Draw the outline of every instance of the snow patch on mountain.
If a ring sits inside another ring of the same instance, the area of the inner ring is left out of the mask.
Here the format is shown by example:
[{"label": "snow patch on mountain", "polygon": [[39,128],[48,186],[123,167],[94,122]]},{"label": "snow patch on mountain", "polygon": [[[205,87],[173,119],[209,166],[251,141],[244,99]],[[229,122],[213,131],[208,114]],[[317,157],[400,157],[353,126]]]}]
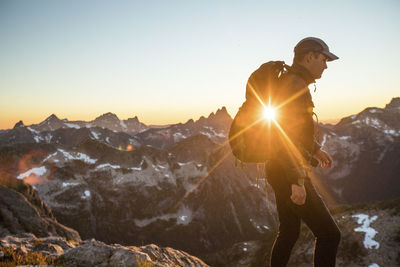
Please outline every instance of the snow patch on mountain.
[{"label": "snow patch on mountain", "polygon": [[372,108],[368,110],[370,113],[382,113],[383,111],[379,109],[373,108]]},{"label": "snow patch on mountain", "polygon": [[351,123],[356,125],[356,127],[361,127],[362,124],[365,125],[375,128],[380,129],[378,128],[382,128],[385,124],[383,122],[376,118],[365,117],[365,118],[353,121],[353,122]]},{"label": "snow patch on mountain", "polygon": [[59,152],[57,151],[53,153],[48,155],[42,162],[43,163],[50,160],[57,162],[59,160],[54,158],[57,154]]},{"label": "snow patch on mountain", "polygon": [[37,176],[41,176],[45,174],[47,171],[46,167],[44,166],[40,166],[42,167],[36,167],[29,170],[17,176],[17,179],[23,179],[27,177],[28,177],[33,174]]},{"label": "snow patch on mountain", "polygon": [[[161,188],[159,183],[166,182],[172,184],[173,186],[177,186],[177,179],[181,180],[182,185],[186,191],[192,191],[196,186],[196,182],[199,177],[202,177],[207,174],[207,169],[202,164],[193,161],[185,163],[178,163],[179,169],[171,169],[168,163],[157,162],[156,164],[149,159],[143,158],[138,167],[125,167],[126,170],[130,170],[130,172],[122,172],[120,166],[107,163],[102,164],[96,167],[95,171],[100,171],[109,170],[113,179],[113,185],[122,185],[126,183],[130,184],[134,184],[142,186],[154,187]],[[142,166],[145,160],[148,168],[142,169]]]},{"label": "snow patch on mountain", "polygon": [[80,129],[80,126],[76,124],[72,123],[64,123],[67,127],[71,128]]},{"label": "snow patch on mountain", "polygon": [[257,220],[250,218],[249,220],[253,226],[253,227],[257,229],[257,231],[262,232],[260,233],[264,232],[264,231],[269,229],[269,227],[259,222],[257,222]]},{"label": "snow patch on mountain", "polygon": [[144,162],[144,158],[139,165],[139,167],[132,167],[128,169],[132,170],[136,170],[139,171],[143,169],[141,167]]},{"label": "snow patch on mountain", "polygon": [[122,167],[118,165],[113,165],[109,163],[103,163],[105,164],[101,164],[96,167],[96,169],[111,168],[115,169],[119,169]]},{"label": "snow patch on mountain", "polygon": [[66,187],[80,185],[80,183],[74,182],[62,182],[62,187]]},{"label": "snow patch on mountain", "polygon": [[364,117],[364,118],[353,121],[351,124],[355,125],[357,128],[361,128],[362,126],[366,126],[371,127],[382,132],[386,134],[397,136],[400,136],[400,130],[397,130],[392,128],[384,122],[383,121],[378,119],[379,118]]},{"label": "snow patch on mountain", "polygon": [[45,140],[48,144],[49,143],[50,143],[53,137],[49,132],[47,135],[46,133]]},{"label": "snow patch on mountain", "polygon": [[127,127],[125,123],[121,120],[120,121],[120,125],[125,131],[127,128]]},{"label": "snow patch on mountain", "polygon": [[91,131],[91,135],[96,139],[98,140],[99,139],[99,135],[101,135],[95,132],[96,131]]},{"label": "snow patch on mountain", "polygon": [[187,136],[182,134],[181,132],[177,132],[173,134],[174,142],[178,142],[182,140],[187,138]]},{"label": "snow patch on mountain", "polygon": [[326,142],[327,136],[327,134],[324,134],[323,137],[323,139],[321,143],[321,147],[323,148]]},{"label": "snow patch on mountain", "polygon": [[40,143],[38,142],[45,140],[40,136],[35,136],[33,137],[36,143]]},{"label": "snow patch on mountain", "polygon": [[202,126],[209,132],[200,131],[200,133],[205,135],[209,137],[210,138],[216,137],[225,138],[226,136],[226,134],[222,133],[223,132],[219,133],[212,127],[208,126]]},{"label": "snow patch on mountain", "polygon": [[81,197],[82,199],[86,199],[90,198],[91,194],[92,193],[88,190],[85,190],[83,195]]},{"label": "snow patch on mountain", "polygon": [[180,168],[176,170],[174,170],[174,174],[177,178],[182,177],[183,179],[182,183],[185,188],[186,191],[191,191],[195,188],[197,187],[196,183],[189,178],[194,177],[203,177],[208,174],[207,173],[207,168],[205,168],[199,163],[194,161],[191,161],[186,163],[177,162],[180,167]]},{"label": "snow patch on mountain", "polygon": [[365,232],[365,237],[363,242],[366,249],[371,249],[373,248],[378,249],[380,245],[377,241],[373,240],[373,239],[378,232],[374,229],[370,227],[370,224],[375,221],[378,217],[376,215],[369,218],[369,215],[365,214],[358,214],[351,216],[357,218],[357,222],[358,224],[362,224],[361,226],[354,229],[354,231],[359,232]]},{"label": "snow patch on mountain", "polygon": [[400,136],[400,130],[397,131],[393,129],[385,129],[383,132],[390,135],[396,136]]},{"label": "snow patch on mountain", "polygon": [[182,205],[176,213],[172,213],[166,214],[161,215],[150,218],[142,219],[134,219],[134,223],[139,227],[144,227],[158,220],[163,220],[167,221],[171,219],[176,219],[176,224],[188,225],[192,220],[193,218],[194,212],[189,208],[185,205]]},{"label": "snow patch on mountain", "polygon": [[68,152],[64,150],[59,148],[58,151],[61,152],[64,157],[69,160],[79,160],[83,161],[88,164],[96,164],[94,163],[98,160],[97,159],[93,159],[88,156],[88,155],[78,152]]},{"label": "snow patch on mountain", "polygon": [[155,170],[166,169],[166,166],[160,165],[161,164],[156,165],[152,164],[152,166]]},{"label": "snow patch on mountain", "polygon": [[35,134],[39,134],[40,132],[34,129],[29,126],[25,128],[27,128],[27,129],[31,131],[31,132]]}]

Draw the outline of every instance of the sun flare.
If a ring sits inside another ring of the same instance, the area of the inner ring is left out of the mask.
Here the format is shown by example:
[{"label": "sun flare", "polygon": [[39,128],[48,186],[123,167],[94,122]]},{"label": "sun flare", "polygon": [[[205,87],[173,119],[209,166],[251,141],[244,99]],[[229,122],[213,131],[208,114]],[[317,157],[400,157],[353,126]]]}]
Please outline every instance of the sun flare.
[{"label": "sun flare", "polygon": [[266,106],[268,107],[264,107],[263,114],[264,119],[271,120],[269,121],[274,120],[276,119],[276,109],[270,106]]}]

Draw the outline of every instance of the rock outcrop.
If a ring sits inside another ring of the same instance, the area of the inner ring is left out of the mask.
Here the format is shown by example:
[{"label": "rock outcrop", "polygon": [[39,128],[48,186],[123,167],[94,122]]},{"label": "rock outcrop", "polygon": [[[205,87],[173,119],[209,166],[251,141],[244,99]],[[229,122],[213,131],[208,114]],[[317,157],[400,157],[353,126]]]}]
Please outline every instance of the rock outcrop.
[{"label": "rock outcrop", "polygon": [[10,252],[21,255],[19,257],[28,257],[28,255],[35,253],[36,255],[40,254],[49,259],[57,265],[68,266],[83,266],[87,267],[96,266],[143,266],[166,267],[179,267],[183,266],[202,267],[209,266],[201,260],[182,251],[169,248],[161,248],[153,244],[139,247],[131,246],[122,246],[117,244],[109,245],[93,239],[77,243],[69,241],[62,237],[56,236],[38,238],[32,234],[25,234],[16,236],[8,236],[0,239],[0,249],[5,254]]},{"label": "rock outcrop", "polygon": [[152,244],[140,247],[130,246],[122,246],[118,244],[108,245],[94,239],[82,241],[79,235],[76,231],[57,222],[52,213],[36,194],[32,187],[21,182],[15,181],[13,189],[0,184],[0,261],[17,264],[16,260],[23,260],[22,263],[34,264],[39,263],[37,259],[43,259],[48,263],[60,264],[64,266],[161,266],[167,267],[182,266],[204,267],[209,266],[199,259],[185,252],[166,247],[162,248]]},{"label": "rock outcrop", "polygon": [[81,241],[79,234],[76,231],[61,224],[54,218],[51,212],[47,207],[37,196],[33,189],[28,184],[25,188],[19,189],[24,191],[34,201],[30,201],[23,194],[4,186],[0,184],[0,237],[3,237],[7,235],[16,235],[26,233],[31,233],[39,237],[43,237],[51,235],[64,237],[68,240],[79,242]]}]

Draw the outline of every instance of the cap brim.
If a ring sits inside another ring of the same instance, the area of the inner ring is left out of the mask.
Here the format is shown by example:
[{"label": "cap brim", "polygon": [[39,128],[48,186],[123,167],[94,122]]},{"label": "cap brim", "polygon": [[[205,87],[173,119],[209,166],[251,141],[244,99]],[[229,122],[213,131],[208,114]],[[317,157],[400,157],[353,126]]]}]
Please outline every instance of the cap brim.
[{"label": "cap brim", "polygon": [[339,57],[338,57],[332,53],[327,51],[322,51],[322,55],[323,53],[328,59],[328,61],[331,61],[339,59]]}]

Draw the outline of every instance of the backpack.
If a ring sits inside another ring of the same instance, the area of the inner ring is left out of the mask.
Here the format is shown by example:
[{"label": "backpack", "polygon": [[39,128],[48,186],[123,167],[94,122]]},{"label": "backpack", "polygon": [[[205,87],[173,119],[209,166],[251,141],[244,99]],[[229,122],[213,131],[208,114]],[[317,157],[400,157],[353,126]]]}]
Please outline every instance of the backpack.
[{"label": "backpack", "polygon": [[274,97],[277,93],[279,85],[279,76],[288,68],[283,61],[270,61],[263,64],[255,71],[251,75],[248,80],[246,87],[246,99],[235,116],[231,125],[229,133],[229,142],[233,155],[242,163],[264,163],[273,157],[275,152],[280,149],[280,143],[279,130],[273,121],[263,118],[263,113],[264,107],[273,104]]}]

